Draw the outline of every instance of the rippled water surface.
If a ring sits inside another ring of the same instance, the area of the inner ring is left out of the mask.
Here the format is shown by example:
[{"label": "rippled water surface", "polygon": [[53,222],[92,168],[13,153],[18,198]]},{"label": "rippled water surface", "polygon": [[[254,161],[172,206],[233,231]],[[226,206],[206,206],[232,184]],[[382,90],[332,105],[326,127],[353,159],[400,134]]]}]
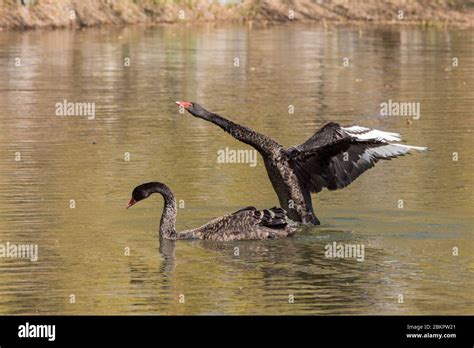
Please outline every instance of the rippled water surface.
[{"label": "rippled water surface", "polygon": [[[186,27],[110,29],[74,31],[0,32],[0,243],[37,243],[40,258],[36,261],[0,257],[0,314],[458,314],[474,314],[473,272],[474,66],[472,33],[455,29],[425,29],[414,27],[277,27]],[[344,190],[313,195],[315,209],[323,225],[303,228],[297,236],[288,240],[224,243],[193,241],[160,244],[157,234],[163,199],[155,196],[125,211],[132,189],[141,182],[161,180],[169,185],[184,205],[178,212],[178,230],[192,227],[250,204],[262,208],[278,205],[260,157],[256,166],[216,163],[218,149],[248,149],[213,125],[177,111],[174,100],[190,100],[270,136],[286,146],[301,143],[328,120],[400,132],[408,144],[429,146],[432,151],[380,163]],[[421,117],[408,123],[408,117],[380,117],[380,104],[389,100],[420,103]],[[325,245],[335,242],[365,245],[365,261],[325,258]],[[55,115],[55,104],[64,101],[96,103],[96,118]]]}]

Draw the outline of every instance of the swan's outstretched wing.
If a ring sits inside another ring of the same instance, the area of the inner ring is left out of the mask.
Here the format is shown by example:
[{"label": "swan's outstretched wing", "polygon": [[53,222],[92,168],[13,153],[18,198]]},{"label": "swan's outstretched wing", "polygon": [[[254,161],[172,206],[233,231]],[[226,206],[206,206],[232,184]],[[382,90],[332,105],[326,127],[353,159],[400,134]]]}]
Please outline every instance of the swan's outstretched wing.
[{"label": "swan's outstretched wing", "polygon": [[312,192],[319,192],[324,188],[335,190],[347,186],[363,173],[374,166],[381,159],[389,159],[404,155],[413,150],[422,151],[428,149],[424,147],[409,146],[390,142],[400,141],[400,134],[387,132],[357,126],[343,127],[336,123],[328,123],[301,145],[287,149],[291,164],[300,182],[304,187]]}]

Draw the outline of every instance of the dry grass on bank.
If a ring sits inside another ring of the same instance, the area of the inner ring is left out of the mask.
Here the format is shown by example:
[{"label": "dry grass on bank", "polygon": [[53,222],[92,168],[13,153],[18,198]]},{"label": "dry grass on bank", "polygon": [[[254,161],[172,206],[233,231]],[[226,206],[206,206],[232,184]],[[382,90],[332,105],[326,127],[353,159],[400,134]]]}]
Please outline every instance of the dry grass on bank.
[{"label": "dry grass on bank", "polygon": [[[187,21],[202,22],[245,22],[249,21],[258,22],[319,21],[336,22],[412,23],[453,25],[471,27],[473,23],[474,3],[465,0],[281,0],[245,0],[240,3],[221,5],[218,1],[200,0],[35,0],[29,0],[31,5],[19,5],[20,0],[0,0],[0,28],[10,29],[59,28],[73,28],[94,26],[139,24],[150,25]],[[401,15],[399,11],[403,11],[403,19],[397,18]],[[293,10],[295,19],[290,18]]]}]

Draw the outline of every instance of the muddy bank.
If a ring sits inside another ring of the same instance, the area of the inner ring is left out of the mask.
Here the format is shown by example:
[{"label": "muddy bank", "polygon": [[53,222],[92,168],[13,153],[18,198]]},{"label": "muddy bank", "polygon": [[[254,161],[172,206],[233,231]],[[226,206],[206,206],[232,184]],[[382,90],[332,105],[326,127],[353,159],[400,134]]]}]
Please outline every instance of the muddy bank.
[{"label": "muddy bank", "polygon": [[185,22],[244,22],[267,23],[296,21],[303,22],[329,22],[342,23],[349,22],[441,25],[454,25],[464,27],[472,27],[474,15],[474,6],[467,1],[459,0],[367,0],[363,1],[355,0],[242,0],[212,1],[204,0],[76,0],[1,0],[0,5],[0,29],[75,28],[110,25],[124,25],[135,24],[152,25]]}]

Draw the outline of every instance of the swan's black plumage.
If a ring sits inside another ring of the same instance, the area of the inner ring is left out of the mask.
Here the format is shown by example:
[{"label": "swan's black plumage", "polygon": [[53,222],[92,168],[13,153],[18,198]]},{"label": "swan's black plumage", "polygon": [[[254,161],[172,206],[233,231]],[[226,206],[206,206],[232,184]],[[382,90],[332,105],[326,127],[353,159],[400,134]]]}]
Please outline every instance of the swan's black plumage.
[{"label": "swan's black plumage", "polygon": [[400,141],[400,134],[387,132],[357,126],[343,127],[333,121],[325,125],[301,145],[291,147],[286,149],[274,140],[247,127],[239,125],[218,115],[208,111],[196,103],[188,102],[175,102],[195,116],[214,123],[237,139],[255,148],[262,155],[269,178],[279,199],[280,205],[286,210],[289,217],[296,221],[305,223],[320,224],[313,210],[311,198],[311,192],[319,192],[324,188],[335,190],[345,187],[351,183],[364,172],[372,167],[381,159],[389,159],[404,155],[412,150],[423,151],[427,148],[392,143]]},{"label": "swan's black plumage", "polygon": [[258,210],[254,207],[247,207],[239,210],[233,213],[213,220],[198,228],[177,232],[175,228],[177,211],[175,198],[171,190],[165,184],[158,182],[150,182],[138,186],[133,190],[131,199],[127,208],[146,198],[155,193],[160,193],[163,197],[165,202],[161,219],[160,228],[160,236],[166,239],[174,240],[181,239],[204,239],[220,241],[247,240],[251,240],[284,238],[293,234],[296,232],[296,225],[286,217],[286,213],[283,209],[275,207],[263,210]]},{"label": "swan's black plumage", "polygon": [[[324,188],[331,190],[339,189],[347,186],[363,173],[374,166],[380,159],[387,160],[407,154],[411,149],[420,150],[425,150],[425,148],[390,143],[387,141],[400,141],[399,135],[395,133],[382,132],[361,127],[342,127],[338,124],[331,122],[323,127],[304,143],[288,150],[290,162],[302,184],[312,192],[319,192]],[[370,131],[375,132],[373,137],[369,136],[367,140],[359,138]]]}]

